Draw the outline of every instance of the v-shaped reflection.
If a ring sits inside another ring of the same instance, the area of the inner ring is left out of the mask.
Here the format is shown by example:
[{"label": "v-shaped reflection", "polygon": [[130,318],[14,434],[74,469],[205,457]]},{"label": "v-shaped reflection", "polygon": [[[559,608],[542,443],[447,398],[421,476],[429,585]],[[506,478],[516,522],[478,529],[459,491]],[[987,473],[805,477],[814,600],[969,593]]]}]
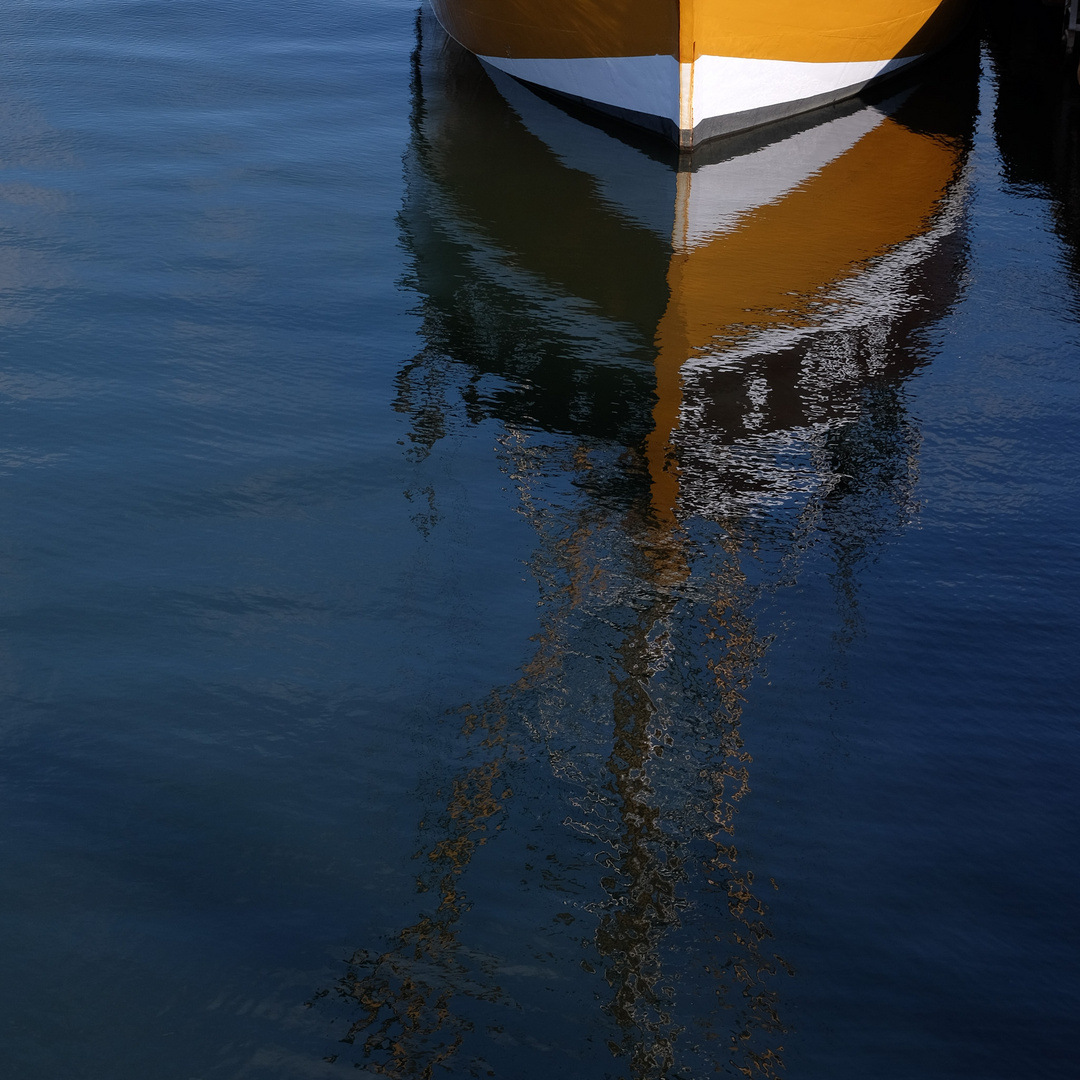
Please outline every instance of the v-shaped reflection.
[{"label": "v-shaped reflection", "polygon": [[[500,463],[538,537],[533,562],[543,613],[533,656],[519,680],[464,711],[457,753],[441,787],[442,807],[424,815],[417,913],[389,943],[356,951],[335,990],[353,1016],[342,1053],[368,1071],[392,1076],[564,1074],[657,1080],[716,1072],[769,1077],[781,1072],[785,1037],[780,990],[787,966],[768,926],[768,852],[741,852],[736,815],[752,781],[742,727],[745,696],[769,644],[754,622],[758,597],[795,578],[801,549],[819,535],[835,551],[840,602],[850,603],[860,557],[911,515],[919,431],[904,411],[902,382],[926,359],[920,336],[952,303],[963,259],[964,172],[975,73],[953,56],[948,98],[939,80],[894,88],[887,102],[859,102],[680,161],[575,118],[514,81],[488,73],[425,20],[415,58],[413,130],[401,227],[422,305],[424,349],[399,375],[397,407],[412,419],[411,455],[421,463],[448,433],[491,418],[500,424]],[[436,489],[420,526],[437,529]]]}]

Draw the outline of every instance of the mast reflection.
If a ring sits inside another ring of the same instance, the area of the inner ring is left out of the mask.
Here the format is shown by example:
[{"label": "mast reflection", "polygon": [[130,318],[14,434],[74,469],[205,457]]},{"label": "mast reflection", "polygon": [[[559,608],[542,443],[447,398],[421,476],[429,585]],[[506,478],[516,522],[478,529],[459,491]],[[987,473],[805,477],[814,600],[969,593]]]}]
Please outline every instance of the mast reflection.
[{"label": "mast reflection", "polygon": [[[382,1075],[429,1077],[439,1068],[497,1076],[496,1056],[507,1041],[517,1045],[515,1076],[531,1075],[522,1048],[555,1040],[559,1023],[601,1054],[579,1057],[572,1074],[657,1080],[716,1072],[769,1077],[781,1073],[785,1033],[779,989],[788,968],[767,924],[767,853],[741,854],[735,823],[752,778],[741,726],[744,697],[768,647],[752,612],[761,593],[795,577],[800,549],[815,530],[830,537],[842,594],[866,549],[909,516],[919,434],[903,411],[902,383],[921,361],[919,333],[949,307],[961,272],[965,157],[971,125],[974,71],[950,56],[955,85],[896,86],[887,102],[858,102],[679,160],[578,119],[508,78],[495,78],[422,18],[414,72],[414,116],[401,227],[422,305],[424,349],[399,375],[396,407],[412,419],[412,456],[432,455],[447,432],[488,419],[499,421],[501,463],[539,540],[532,567],[541,589],[541,633],[520,681],[465,712],[458,771],[445,780],[443,811],[427,816],[419,915],[383,950],[358,950],[335,990],[355,1017],[344,1040],[355,1063]],[[522,937],[554,922],[552,953],[570,1005],[545,1009],[507,944],[500,953],[465,915],[495,877],[476,878],[475,856],[485,845],[500,877],[526,876],[515,927]]]}]

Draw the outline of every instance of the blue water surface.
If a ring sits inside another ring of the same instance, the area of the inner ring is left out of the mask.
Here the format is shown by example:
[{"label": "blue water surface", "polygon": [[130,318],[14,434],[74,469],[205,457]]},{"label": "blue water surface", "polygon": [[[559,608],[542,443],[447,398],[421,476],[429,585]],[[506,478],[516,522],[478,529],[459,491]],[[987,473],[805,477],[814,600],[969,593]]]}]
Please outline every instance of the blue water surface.
[{"label": "blue water surface", "polygon": [[[797,425],[760,427],[751,379],[744,435],[717,437],[810,479],[778,488],[772,464],[691,487],[686,463],[676,525],[657,506],[645,446],[655,421],[653,361],[670,251],[594,190],[574,203],[582,172],[553,150],[531,193],[519,119],[474,64],[441,50],[435,79],[411,2],[13,0],[0,41],[0,751],[0,1059],[12,1080],[238,1080],[356,1075],[669,1080],[710,1075],[943,1080],[1072,1076],[1078,991],[1077,863],[1080,301],[1080,92],[1046,52],[1057,28],[1005,2],[987,6],[968,41],[971,104],[959,134],[950,231],[890,333],[890,361],[844,381],[844,404]],[[540,193],[565,199],[565,232],[536,229]],[[566,139],[620,137],[567,115]],[[612,285],[588,260],[610,239]],[[664,153],[625,135],[626,147],[668,167]]]}]

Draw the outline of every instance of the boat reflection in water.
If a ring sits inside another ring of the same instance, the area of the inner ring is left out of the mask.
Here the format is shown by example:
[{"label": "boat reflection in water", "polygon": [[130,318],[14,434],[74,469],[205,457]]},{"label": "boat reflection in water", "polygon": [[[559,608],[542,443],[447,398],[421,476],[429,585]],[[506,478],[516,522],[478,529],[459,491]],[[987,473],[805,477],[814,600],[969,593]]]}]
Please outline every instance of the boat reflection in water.
[{"label": "boat reflection in water", "polygon": [[[919,334],[951,304],[963,257],[964,171],[975,73],[951,57],[953,86],[901,85],[879,106],[858,102],[683,162],[584,122],[501,75],[499,83],[425,19],[416,58],[414,127],[401,227],[422,312],[425,349],[400,373],[397,407],[411,418],[411,454],[422,474],[447,436],[495,424],[501,464],[539,541],[531,567],[539,583],[542,617],[534,655],[519,680],[467,710],[444,778],[423,815],[420,895],[395,940],[357,951],[327,1002],[347,1008],[340,1057],[384,1075],[613,1076],[652,1078],[779,1074],[786,1042],[781,989],[791,973],[768,926],[769,852],[741,853],[736,811],[750,790],[752,762],[740,728],[744,696],[768,646],[753,613],[761,594],[793,580],[806,544],[832,545],[842,601],[865,552],[911,517],[919,433],[904,411],[902,384],[920,362]],[[438,529],[439,488],[430,487],[417,524]]]}]

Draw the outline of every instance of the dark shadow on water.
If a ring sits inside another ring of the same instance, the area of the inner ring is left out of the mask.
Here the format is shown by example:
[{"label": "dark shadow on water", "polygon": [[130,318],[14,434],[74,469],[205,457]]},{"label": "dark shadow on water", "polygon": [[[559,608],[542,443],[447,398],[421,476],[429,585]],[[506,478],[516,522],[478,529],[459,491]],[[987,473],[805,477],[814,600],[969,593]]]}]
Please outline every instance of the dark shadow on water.
[{"label": "dark shadow on water", "polygon": [[1061,39],[1062,20],[1060,8],[1017,0],[988,0],[983,9],[987,50],[996,75],[997,97],[992,127],[1009,183],[1031,186],[1051,200],[1061,236],[1071,249],[1074,272],[1080,272],[1080,87],[1077,76],[1080,51],[1067,58]]}]

